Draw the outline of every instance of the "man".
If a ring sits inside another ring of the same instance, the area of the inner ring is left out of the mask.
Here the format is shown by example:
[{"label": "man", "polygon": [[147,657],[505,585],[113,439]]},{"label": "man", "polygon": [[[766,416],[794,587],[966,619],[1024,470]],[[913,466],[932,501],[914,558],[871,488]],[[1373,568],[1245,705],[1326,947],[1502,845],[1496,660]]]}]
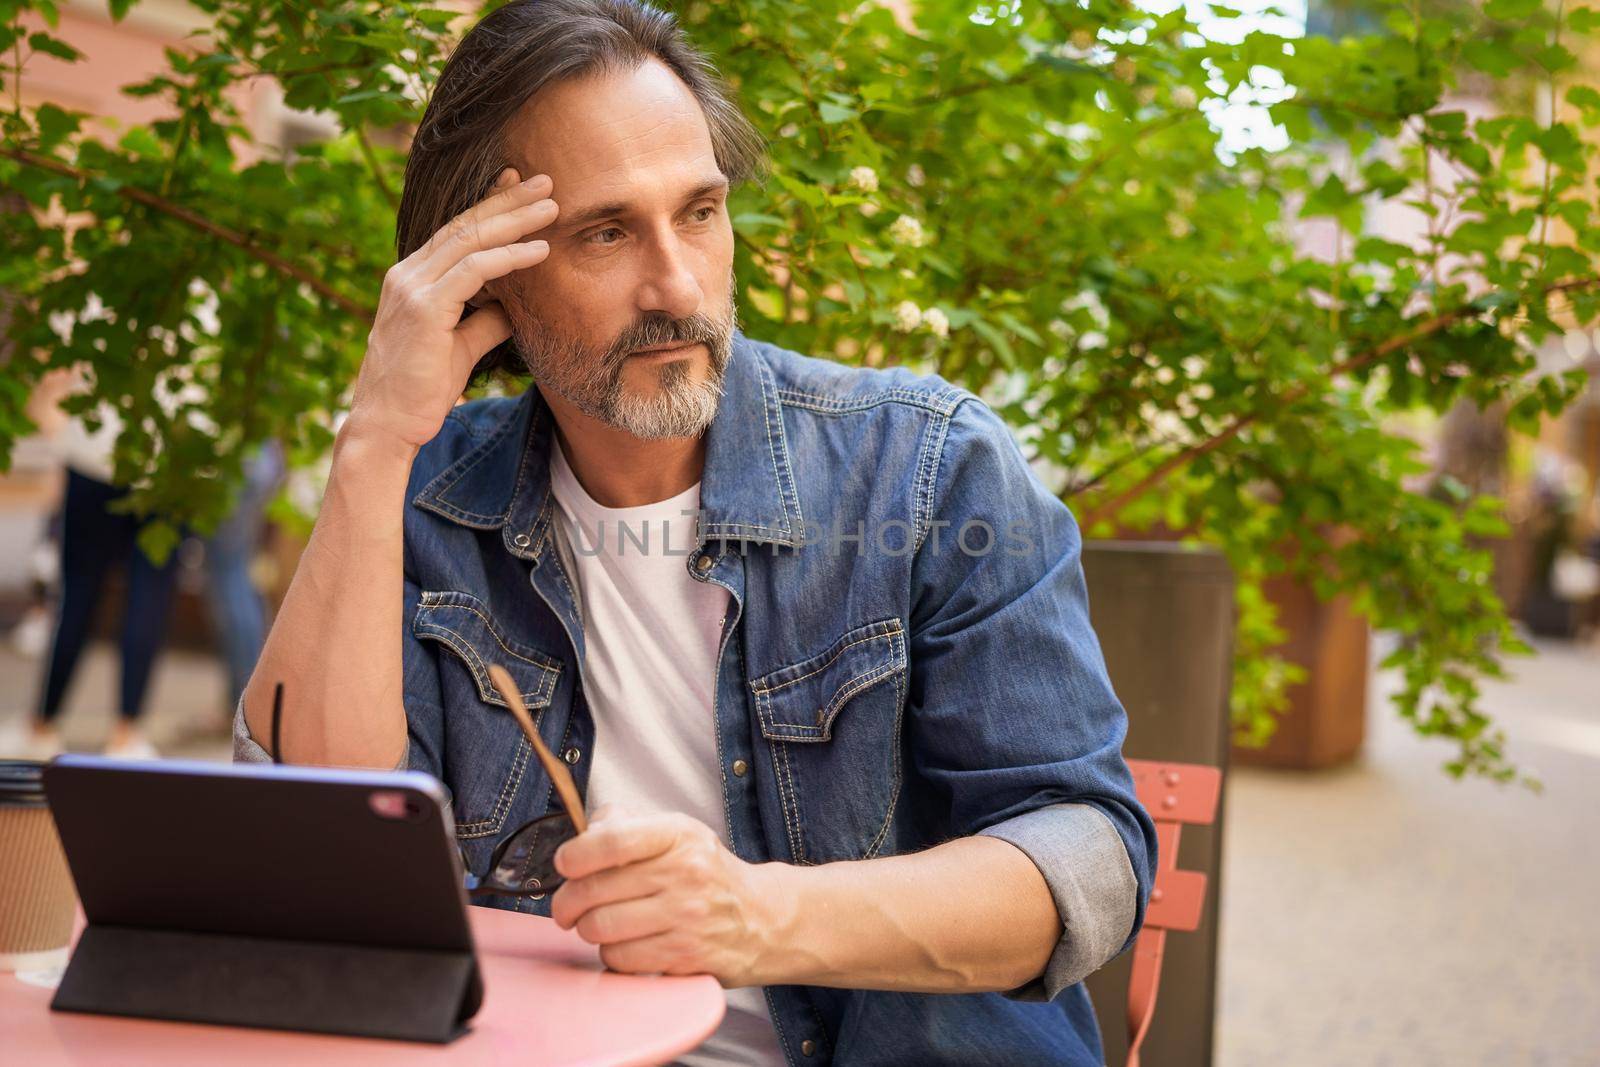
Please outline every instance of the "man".
[{"label": "man", "polygon": [[[478,872],[501,836],[555,806],[550,784],[486,676],[492,662],[511,671],[547,743],[571,765],[595,822],[556,853],[561,888],[493,903],[554,916],[623,972],[712,973],[729,991],[724,1025],[686,1064],[1101,1064],[1100,1039],[1081,978],[1127,947],[1142,923],[1156,840],[1119,750],[1126,726],[1087,617],[1078,531],[1067,509],[1039,486],[1001,422],[973,394],[910,372],[854,370],[758,344],[735,331],[728,187],[756,169],[759,141],[669,16],[631,0],[534,0],[500,7],[466,36],[444,72],[413,144],[399,220],[400,262],[389,271],[318,522],[236,721],[238,758],[263,760],[274,682],[288,683],[281,745],[290,761],[424,769],[447,783],[466,863]],[[520,397],[455,404],[474,370],[507,359],[529,369],[536,384]]]}]

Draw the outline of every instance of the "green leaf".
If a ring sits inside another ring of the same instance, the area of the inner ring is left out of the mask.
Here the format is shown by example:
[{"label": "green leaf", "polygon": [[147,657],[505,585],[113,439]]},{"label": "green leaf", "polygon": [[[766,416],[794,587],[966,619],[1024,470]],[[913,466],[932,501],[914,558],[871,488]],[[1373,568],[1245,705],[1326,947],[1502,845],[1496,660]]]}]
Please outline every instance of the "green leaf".
[{"label": "green leaf", "polygon": [[786,226],[790,220],[777,215],[755,212],[745,212],[733,216],[731,222],[735,229],[744,232],[769,226],[776,227]]},{"label": "green leaf", "polygon": [[1385,160],[1379,159],[1367,165],[1362,172],[1362,177],[1374,191],[1387,198],[1396,196],[1407,189],[1411,183],[1411,178],[1397,170]]},{"label": "green leaf", "polygon": [[1590,8],[1575,8],[1567,14],[1567,24],[1570,29],[1581,34],[1591,34],[1600,28],[1600,9]]},{"label": "green leaf", "polygon": [[434,8],[421,8],[413,12],[414,17],[430,29],[440,31],[447,29],[452,22],[461,16],[460,12]]},{"label": "green leaf", "polygon": [[134,156],[149,159],[157,159],[163,156],[163,144],[148,126],[136,126],[128,130],[118,142],[119,146]]},{"label": "green leaf", "polygon": [[75,62],[83,55],[69,44],[44,32],[35,32],[28,37],[28,45],[35,51],[53,56],[69,62]]},{"label": "green leaf", "polygon": [[1417,250],[1408,245],[1370,236],[1361,238],[1356,245],[1354,252],[1355,258],[1361,261],[1382,263],[1391,267],[1417,254]]},{"label": "green leaf", "polygon": [[751,286],[747,288],[746,294],[752,306],[769,320],[781,321],[784,317],[784,300],[782,292],[776,288]]},{"label": "green leaf", "polygon": [[1329,174],[1319,186],[1307,198],[1301,213],[1307,217],[1338,214],[1357,199],[1334,174]]},{"label": "green leaf", "polygon": [[1498,78],[1504,78],[1521,65],[1521,57],[1501,39],[1490,37],[1470,37],[1461,46],[1460,55],[1465,62],[1476,69]]},{"label": "green leaf", "polygon": [[1039,345],[1043,343],[1041,336],[1036,331],[1009,312],[1002,311],[995,314],[995,319],[1016,335],[1034,345]]},{"label": "green leaf", "polygon": [[1564,47],[1554,44],[1550,44],[1535,51],[1534,56],[1535,62],[1548,73],[1554,73],[1572,66],[1576,60],[1572,53]]},{"label": "green leaf", "polygon": [[1433,112],[1425,116],[1424,121],[1428,129],[1435,134],[1450,138],[1461,137],[1466,133],[1468,116],[1463,110]]},{"label": "green leaf", "polygon": [[47,152],[63,142],[71,135],[78,131],[82,117],[80,113],[66,111],[53,104],[42,104],[34,111],[34,117],[39,129],[39,148]]},{"label": "green leaf", "polygon": [[981,318],[975,317],[969,323],[970,327],[987,341],[1007,368],[1014,368],[1016,364],[1015,352],[1009,341],[999,329]]},{"label": "green leaf", "polygon": [[858,118],[860,113],[855,109],[825,101],[818,102],[818,108],[821,119],[825,124],[837,124]]},{"label": "green leaf", "polygon": [[1584,111],[1600,111],[1600,92],[1593,87],[1585,85],[1579,85],[1567,90],[1566,99],[1569,104]]},{"label": "green leaf", "polygon": [[1484,6],[1484,12],[1489,18],[1505,21],[1517,21],[1526,19],[1543,8],[1542,0],[1489,0]]},{"label": "green leaf", "polygon": [[1581,167],[1583,162],[1583,145],[1567,123],[1556,123],[1534,137],[1533,142],[1545,156],[1558,166],[1575,169]]},{"label": "green leaf", "polygon": [[368,89],[345,94],[332,102],[337,106],[377,99],[388,99],[395,100],[404,99],[404,94],[396,90],[381,89]]},{"label": "green leaf", "polygon": [[137,535],[138,548],[157,565],[163,564],[181,540],[181,536],[176,528],[170,521],[156,519],[143,524]]}]

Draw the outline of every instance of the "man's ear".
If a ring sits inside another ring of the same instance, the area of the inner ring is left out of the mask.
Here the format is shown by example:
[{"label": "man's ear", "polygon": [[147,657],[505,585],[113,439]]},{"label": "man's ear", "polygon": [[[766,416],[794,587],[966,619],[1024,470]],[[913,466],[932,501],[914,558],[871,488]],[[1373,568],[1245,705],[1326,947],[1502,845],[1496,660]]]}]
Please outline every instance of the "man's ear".
[{"label": "man's ear", "polygon": [[489,303],[500,302],[503,296],[503,279],[491,279],[471,298],[467,302],[468,307],[479,308]]}]

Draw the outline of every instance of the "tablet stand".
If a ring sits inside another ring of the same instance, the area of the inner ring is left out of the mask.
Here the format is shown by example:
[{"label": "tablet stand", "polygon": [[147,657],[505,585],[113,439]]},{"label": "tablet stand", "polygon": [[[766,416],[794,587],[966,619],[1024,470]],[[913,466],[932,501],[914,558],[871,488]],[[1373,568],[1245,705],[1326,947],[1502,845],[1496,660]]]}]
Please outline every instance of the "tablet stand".
[{"label": "tablet stand", "polygon": [[471,952],[397,948],[91,924],[84,929],[50,1007],[57,1010],[442,1043],[460,1035],[481,999],[481,987]]}]

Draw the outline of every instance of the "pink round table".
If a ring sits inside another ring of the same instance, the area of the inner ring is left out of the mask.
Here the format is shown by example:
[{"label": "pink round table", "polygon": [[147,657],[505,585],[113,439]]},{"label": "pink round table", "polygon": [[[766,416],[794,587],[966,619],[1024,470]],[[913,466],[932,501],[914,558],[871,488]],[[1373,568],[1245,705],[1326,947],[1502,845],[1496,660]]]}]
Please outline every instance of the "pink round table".
[{"label": "pink round table", "polygon": [[604,970],[596,948],[545,918],[473,906],[469,910],[485,985],[485,999],[468,1032],[448,1046],[51,1012],[52,990],[23,983],[10,973],[0,973],[0,1061],[30,1067],[61,1065],[147,1064],[243,1067],[286,1064],[481,1065],[487,1067],[615,1067],[662,1063],[697,1046],[715,1030],[725,1011],[725,995],[714,977],[633,977]]}]

